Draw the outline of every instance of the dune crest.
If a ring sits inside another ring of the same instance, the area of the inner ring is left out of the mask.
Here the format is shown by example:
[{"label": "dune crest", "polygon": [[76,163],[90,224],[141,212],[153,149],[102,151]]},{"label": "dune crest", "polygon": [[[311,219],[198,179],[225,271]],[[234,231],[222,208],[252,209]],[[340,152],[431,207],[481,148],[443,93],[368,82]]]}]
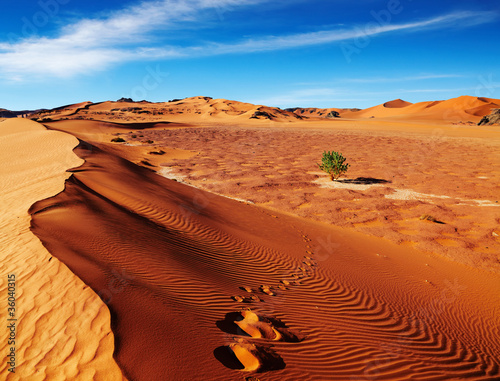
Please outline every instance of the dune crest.
[{"label": "dune crest", "polygon": [[385,103],[382,105],[387,108],[403,108],[413,104],[405,101],[401,99],[396,99]]},{"label": "dune crest", "polygon": [[[26,212],[34,202],[54,195],[63,190],[68,168],[80,165],[82,161],[71,150],[79,143],[72,135],[46,130],[42,125],[28,120],[12,119],[0,123],[0,198],[3,204],[0,212],[1,274],[6,277],[0,282],[0,294],[7,295],[7,274],[16,275],[16,309],[17,327],[15,344],[16,364],[15,373],[9,372],[5,358],[0,364],[0,378],[6,380],[45,380],[61,379],[84,380],[124,380],[121,372],[112,357],[114,347],[113,336],[109,324],[110,316],[107,308],[94,292],[43,247],[39,240],[30,230],[30,215]],[[1,329],[1,353],[8,354],[6,330]],[[6,309],[2,308],[1,315],[4,321]]]}]

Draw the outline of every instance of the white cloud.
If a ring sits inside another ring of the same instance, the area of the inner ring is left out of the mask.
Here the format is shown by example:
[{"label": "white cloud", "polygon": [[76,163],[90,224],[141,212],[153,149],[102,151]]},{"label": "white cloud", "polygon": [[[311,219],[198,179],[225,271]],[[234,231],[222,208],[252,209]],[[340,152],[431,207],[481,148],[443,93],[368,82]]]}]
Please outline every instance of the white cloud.
[{"label": "white cloud", "polygon": [[492,21],[496,14],[489,12],[459,12],[409,23],[372,26],[367,28],[356,27],[280,36],[268,36],[250,39],[241,42],[225,44],[214,42],[198,46],[168,46],[158,47],[160,42],[152,35],[156,32],[191,25],[202,17],[202,11],[210,9],[220,13],[270,0],[159,0],[146,2],[112,13],[106,18],[85,19],[62,28],[58,37],[53,38],[41,37],[27,38],[15,43],[0,43],[0,70],[6,78],[28,78],[34,75],[42,76],[69,77],[105,69],[121,63],[144,59],[163,59],[227,54],[260,52],[296,48],[351,40],[357,38],[406,31],[418,31],[424,29],[469,25]]},{"label": "white cloud", "polygon": [[148,48],[148,37],[151,32],[167,29],[180,22],[194,21],[201,11],[208,9],[219,11],[255,4],[265,0],[162,0],[146,2],[115,12],[103,19],[85,19],[62,28],[59,36],[55,38],[37,37],[27,38],[16,43],[0,43],[0,70],[6,78],[13,77],[17,78],[34,75],[46,75],[60,77],[69,77],[79,74],[105,69],[111,65],[143,58],[161,57],[166,58],[177,57],[183,54],[183,48]]}]

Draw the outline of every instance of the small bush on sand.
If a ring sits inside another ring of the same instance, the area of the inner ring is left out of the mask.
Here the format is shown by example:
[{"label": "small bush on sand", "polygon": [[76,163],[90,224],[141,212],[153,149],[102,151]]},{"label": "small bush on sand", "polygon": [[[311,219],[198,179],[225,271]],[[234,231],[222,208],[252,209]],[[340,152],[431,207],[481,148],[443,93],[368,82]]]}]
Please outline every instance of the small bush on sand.
[{"label": "small bush on sand", "polygon": [[434,217],[430,215],[426,214],[425,214],[421,216],[420,215],[420,220],[425,220],[440,224],[446,224],[443,222],[438,220]]},{"label": "small bush on sand", "polygon": [[345,173],[348,169],[350,165],[344,162],[346,161],[342,154],[334,151],[330,152],[323,152],[322,163],[318,165],[321,170],[329,174],[332,181],[336,180]]},{"label": "small bush on sand", "polygon": [[119,137],[117,138],[115,138],[111,140],[111,142],[115,142],[119,143],[121,142],[125,142],[125,140],[123,138]]}]

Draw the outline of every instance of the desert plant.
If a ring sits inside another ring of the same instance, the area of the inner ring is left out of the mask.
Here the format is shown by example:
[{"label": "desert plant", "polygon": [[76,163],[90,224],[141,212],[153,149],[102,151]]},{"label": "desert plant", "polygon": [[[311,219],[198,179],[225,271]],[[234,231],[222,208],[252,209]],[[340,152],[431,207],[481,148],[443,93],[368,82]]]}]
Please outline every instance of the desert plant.
[{"label": "desert plant", "polygon": [[125,142],[125,140],[123,138],[119,137],[117,138],[115,138],[110,141],[113,142],[119,142],[117,143],[121,142]]},{"label": "desert plant", "polygon": [[346,159],[342,154],[334,151],[330,152],[331,151],[323,151],[322,164],[318,164],[319,168],[323,171],[329,174],[332,181],[336,180],[345,173],[348,169],[350,165],[347,163],[345,163]]}]

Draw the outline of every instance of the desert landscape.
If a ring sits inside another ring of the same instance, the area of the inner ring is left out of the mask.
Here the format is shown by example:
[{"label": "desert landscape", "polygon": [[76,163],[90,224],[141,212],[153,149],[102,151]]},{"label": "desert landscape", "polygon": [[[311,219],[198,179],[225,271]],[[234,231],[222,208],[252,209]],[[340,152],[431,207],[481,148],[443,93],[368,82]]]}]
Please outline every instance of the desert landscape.
[{"label": "desert landscape", "polygon": [[[0,369],[5,379],[192,380],[398,380],[497,379],[500,375],[500,292],[500,209],[499,124],[479,122],[500,108],[500,100],[466,97],[415,105],[398,99],[369,109],[282,109],[206,97],[195,97],[161,103],[120,101],[97,103],[85,102],[0,121],[2,151],[2,240],[5,274],[16,273],[17,306],[16,373],[9,372],[5,362]],[[334,181],[317,167],[324,150],[340,150],[352,165],[343,177]]]},{"label": "desert landscape", "polygon": [[498,46],[500,10],[496,1],[412,0],[329,1],[211,0],[40,0],[3,2],[0,17],[0,318],[0,381],[397,381],[500,380],[500,52]]}]

